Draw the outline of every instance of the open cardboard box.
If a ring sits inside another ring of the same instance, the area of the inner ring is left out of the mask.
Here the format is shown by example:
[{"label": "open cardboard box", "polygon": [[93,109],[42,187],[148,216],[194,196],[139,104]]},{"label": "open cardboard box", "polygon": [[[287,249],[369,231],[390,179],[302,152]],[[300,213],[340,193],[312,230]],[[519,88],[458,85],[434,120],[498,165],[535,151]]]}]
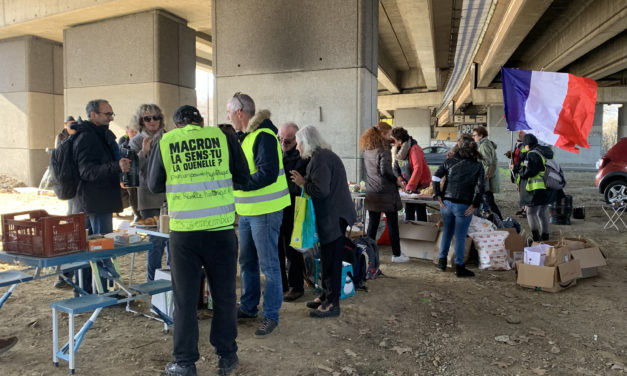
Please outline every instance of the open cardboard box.
[{"label": "open cardboard box", "polygon": [[[434,248],[434,254],[433,261],[435,265],[439,262],[438,258],[442,236],[442,231],[440,231],[437,237]],[[472,245],[472,238],[466,236],[465,243],[465,250],[464,263],[468,262],[470,257]],[[455,239],[453,238],[451,243],[447,257],[447,267],[453,267],[454,257],[454,251]]]},{"label": "open cardboard box", "polygon": [[517,284],[522,287],[534,289],[540,291],[557,292],[576,285],[576,279],[582,277],[580,261],[572,258],[570,261],[562,263],[556,266],[538,266],[525,264],[521,261],[516,261],[517,279]]},{"label": "open cardboard box", "polygon": [[508,237],[504,240],[505,247],[508,252],[511,259],[515,261],[523,260],[525,241],[521,235],[517,233],[515,228],[503,228],[498,231],[506,231],[509,233]]},{"label": "open cardboard box", "polygon": [[399,223],[399,232],[402,252],[409,257],[431,260],[435,257],[437,257],[437,253],[435,251],[435,243],[439,230],[433,223],[416,221],[403,221]]},{"label": "open cardboard box", "polygon": [[601,251],[598,247],[590,247],[588,248],[577,249],[571,251],[572,257],[580,262],[582,275],[581,278],[587,278],[592,277],[598,275],[598,268],[607,265],[606,259]]}]

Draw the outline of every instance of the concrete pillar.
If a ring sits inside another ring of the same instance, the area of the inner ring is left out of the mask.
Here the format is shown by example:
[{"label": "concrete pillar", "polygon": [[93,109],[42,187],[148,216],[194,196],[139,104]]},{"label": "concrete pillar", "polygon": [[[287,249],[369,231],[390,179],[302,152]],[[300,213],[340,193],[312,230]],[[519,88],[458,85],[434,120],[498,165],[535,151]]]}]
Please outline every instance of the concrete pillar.
[{"label": "concrete pillar", "polygon": [[85,106],[89,100],[98,98],[107,99],[112,106],[116,116],[111,128],[118,136],[122,135],[126,126],[139,105],[146,103],[154,103],[160,106],[163,110],[168,128],[173,128],[172,115],[177,107],[184,104],[196,105],[195,84],[195,31],[186,26],[186,21],[162,10],[149,11],[77,26],[64,30],[65,104],[66,113],[85,118]]},{"label": "concrete pillar", "polygon": [[358,150],[358,139],[362,132],[377,122],[377,78],[378,2],[374,0],[337,1],[325,0],[303,2],[287,0],[243,0],[235,2],[227,0],[213,0],[213,67],[215,76],[214,117],[216,123],[226,122],[226,102],[237,91],[250,95],[255,101],[257,109],[269,109],[272,113],[272,120],[278,126],[288,121],[293,121],[302,126],[315,125],[345,163],[349,180],[356,180],[361,174],[360,154]]},{"label": "concrete pillar", "polygon": [[517,132],[511,132],[506,129],[507,124],[504,115],[504,106],[500,105],[493,105],[488,108],[487,117],[487,122],[488,138],[497,144],[497,155],[499,163],[502,167],[507,167],[509,164],[509,159],[504,155],[507,151],[512,149],[512,133],[513,135],[513,142],[515,143],[517,139]]},{"label": "concrete pillar", "polygon": [[617,126],[618,134],[618,138],[627,137],[627,104],[623,103],[621,107],[618,108],[618,128]]},{"label": "concrete pillar", "polygon": [[406,129],[412,138],[416,140],[421,147],[429,146],[431,141],[430,111],[428,109],[420,108],[406,108],[395,110],[394,117],[394,127],[402,127]]},{"label": "concrete pillar", "polygon": [[38,186],[44,172],[49,163],[49,155],[45,152],[45,148],[54,146],[55,135],[63,128],[63,92],[62,47],[59,43],[31,36],[0,40],[0,152],[3,156],[0,160],[0,171],[23,182],[29,186]]}]

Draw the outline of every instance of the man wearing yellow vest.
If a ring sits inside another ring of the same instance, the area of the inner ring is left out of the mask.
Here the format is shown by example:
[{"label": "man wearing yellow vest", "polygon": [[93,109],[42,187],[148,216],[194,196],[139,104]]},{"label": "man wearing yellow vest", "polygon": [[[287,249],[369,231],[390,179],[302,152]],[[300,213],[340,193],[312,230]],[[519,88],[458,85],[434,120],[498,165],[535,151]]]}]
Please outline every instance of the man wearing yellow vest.
[{"label": "man wearing yellow vest", "polygon": [[251,97],[245,94],[237,93],[227,101],[227,118],[238,132],[242,133],[240,141],[250,169],[251,179],[247,184],[234,184],[234,190],[236,210],[240,217],[239,221],[241,290],[240,305],[237,316],[241,319],[257,318],[261,292],[260,283],[260,267],[265,276],[263,308],[261,325],[255,332],[256,337],[266,337],[277,327],[279,320],[279,310],[282,304],[282,281],[277,249],[279,233],[282,221],[283,209],[291,204],[282,158],[282,151],[277,138],[277,129],[270,120],[270,111],[262,110],[255,114],[255,104]]},{"label": "man wearing yellow vest", "polygon": [[211,327],[210,340],[218,356],[218,374],[230,374],[238,363],[236,338],[237,336],[236,297],[237,241],[234,229],[235,208],[233,190],[233,183],[246,184],[250,178],[247,162],[235,136],[228,135],[216,127],[203,127],[203,119],[197,109],[191,106],[182,106],[174,112],[174,122],[178,128],[164,134],[151,155],[148,168],[148,188],[155,193],[165,192],[170,216],[170,251],[174,307],[173,362],[168,363],[165,370],[167,375],[196,376],[195,362],[199,359],[198,342],[197,302],[201,283],[201,266],[205,268],[214,304],[214,311]]}]

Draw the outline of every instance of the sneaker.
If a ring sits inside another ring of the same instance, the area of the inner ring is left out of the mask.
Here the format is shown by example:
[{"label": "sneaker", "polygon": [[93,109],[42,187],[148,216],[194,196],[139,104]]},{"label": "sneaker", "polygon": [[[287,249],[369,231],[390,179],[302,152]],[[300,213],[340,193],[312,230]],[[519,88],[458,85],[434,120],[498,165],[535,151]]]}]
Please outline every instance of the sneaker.
[{"label": "sneaker", "polygon": [[218,362],[218,374],[221,375],[225,375],[230,374],[239,363],[239,360],[237,354],[232,355],[234,356],[226,357],[219,357]]},{"label": "sneaker", "polygon": [[278,322],[266,317],[264,317],[259,328],[255,331],[254,335],[258,338],[264,338],[266,337],[273,332],[278,325]]},{"label": "sneaker", "polygon": [[237,318],[240,319],[253,319],[257,317],[257,315],[250,315],[242,311],[240,307],[237,312]]},{"label": "sneaker", "polygon": [[399,256],[392,256],[392,260],[390,260],[394,263],[404,263],[409,261],[409,257],[401,253],[401,255]]},{"label": "sneaker", "polygon": [[170,376],[196,376],[197,372],[195,364],[185,365],[181,365],[175,362],[171,362],[166,365],[165,370],[166,374]]},{"label": "sneaker", "polygon": [[290,289],[283,297],[283,301],[287,302],[291,302],[296,300],[298,299],[304,295],[304,291],[299,291],[292,289]]}]

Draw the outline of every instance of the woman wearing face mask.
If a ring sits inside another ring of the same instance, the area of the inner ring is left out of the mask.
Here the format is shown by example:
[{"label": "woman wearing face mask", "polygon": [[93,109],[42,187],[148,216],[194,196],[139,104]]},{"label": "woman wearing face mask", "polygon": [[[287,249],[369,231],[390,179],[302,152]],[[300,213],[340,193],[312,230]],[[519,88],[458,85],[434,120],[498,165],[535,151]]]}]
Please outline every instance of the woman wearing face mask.
[{"label": "woman wearing face mask", "polygon": [[[165,201],[165,193],[151,193],[147,186],[147,167],[150,153],[153,148],[160,140],[165,131],[165,125],[161,109],[156,104],[143,104],[138,109],[133,118],[132,123],[136,123],[139,127],[139,133],[129,141],[129,147],[137,153],[139,161],[139,187],[137,188],[138,198],[138,206],[142,219],[137,222],[137,224],[156,224],[156,220],[153,217],[159,216],[161,206]],[[167,239],[160,237],[148,236],[154,247],[147,254],[147,280],[150,281],[154,279],[155,270],[161,268],[161,262],[165,247],[167,246]]]}]

